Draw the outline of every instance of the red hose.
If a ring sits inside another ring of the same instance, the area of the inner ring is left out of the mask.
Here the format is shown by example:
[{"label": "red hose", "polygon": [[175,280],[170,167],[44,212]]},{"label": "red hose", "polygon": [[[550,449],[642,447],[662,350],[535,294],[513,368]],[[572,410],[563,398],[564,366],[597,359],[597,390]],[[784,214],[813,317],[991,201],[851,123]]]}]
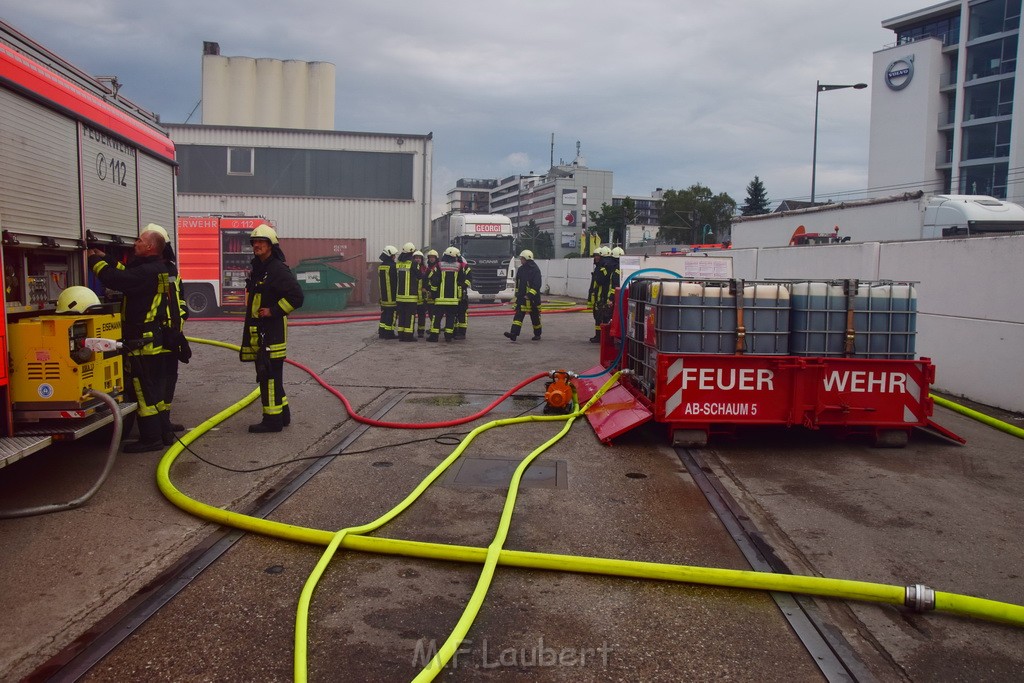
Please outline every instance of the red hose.
[{"label": "red hose", "polygon": [[531,383],[548,376],[548,373],[541,372],[521,382],[507,391],[489,405],[477,413],[466,417],[441,422],[425,423],[409,423],[387,422],[361,416],[356,413],[345,396],[333,387],[327,384],[319,375],[303,364],[291,359],[284,359],[290,364],[306,372],[324,388],[341,400],[351,418],[361,423],[378,427],[405,429],[423,429],[444,428],[461,425],[475,420],[485,415],[510,396]]}]

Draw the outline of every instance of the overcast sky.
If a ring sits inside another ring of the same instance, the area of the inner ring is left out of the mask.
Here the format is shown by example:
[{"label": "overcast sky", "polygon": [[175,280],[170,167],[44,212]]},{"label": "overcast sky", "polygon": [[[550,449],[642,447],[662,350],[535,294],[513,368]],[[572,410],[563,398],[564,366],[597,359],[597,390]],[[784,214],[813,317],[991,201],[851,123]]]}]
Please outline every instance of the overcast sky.
[{"label": "overcast sky", "polygon": [[[816,199],[867,188],[867,151],[871,90],[882,85],[878,74],[871,75],[872,53],[894,43],[894,34],[881,28],[881,21],[934,4],[917,0],[802,0],[691,2],[647,0],[613,3],[590,0],[521,0],[515,3],[459,0],[203,0],[30,0],[0,0],[2,19],[92,75],[117,76],[125,96],[171,123],[184,123],[200,99],[202,41],[219,42],[222,55],[322,61],[336,64],[337,130],[434,135],[433,214],[444,212],[444,196],[458,178],[492,178],[548,170],[554,133],[554,162],[574,160],[578,140],[588,167],[613,171],[615,195],[648,196],[657,188],[682,189],[699,182],[743,204],[748,182],[759,175],[771,200],[809,199],[816,81],[838,84],[869,83],[871,89],[826,92],[820,98]],[[200,123],[198,110],[189,122]]]}]

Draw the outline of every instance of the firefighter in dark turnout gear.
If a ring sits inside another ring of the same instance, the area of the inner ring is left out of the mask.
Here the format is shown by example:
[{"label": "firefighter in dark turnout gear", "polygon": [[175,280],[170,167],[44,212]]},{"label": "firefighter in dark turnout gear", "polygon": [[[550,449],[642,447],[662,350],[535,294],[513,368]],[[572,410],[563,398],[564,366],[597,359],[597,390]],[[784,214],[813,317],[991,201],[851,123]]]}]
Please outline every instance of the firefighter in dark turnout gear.
[{"label": "firefighter in dark turnout gear", "polygon": [[468,331],[468,320],[469,292],[472,282],[472,270],[469,264],[459,251],[458,257],[463,269],[464,277],[464,284],[462,294],[457,308],[454,335],[454,339],[465,339]]},{"label": "firefighter in dark turnout gear", "polygon": [[414,320],[420,294],[420,269],[414,259],[415,245],[411,242],[404,245],[396,263],[396,285],[395,294],[397,310],[397,317],[396,330],[399,341],[404,342],[413,342],[418,341],[414,335]]},{"label": "firefighter in dark turnout gear", "polygon": [[257,377],[260,387],[262,407],[262,422],[249,426],[248,430],[255,433],[278,432],[292,421],[283,383],[283,367],[287,349],[287,316],[303,304],[304,294],[295,276],[287,265],[275,231],[269,225],[261,224],[249,234],[254,256],[251,262],[251,271],[246,282],[246,312],[239,360],[255,363]]},{"label": "firefighter in dark turnout gear", "polygon": [[[181,295],[180,285],[175,253],[168,234],[162,226],[150,223],[143,228],[143,233],[154,230],[166,241],[161,255],[167,267],[168,273],[168,284],[164,304],[166,311],[162,316],[164,322],[162,350],[159,355],[164,365],[164,385],[163,404],[160,408],[163,444],[170,445],[175,442],[174,432],[184,431],[184,425],[171,421],[171,412],[179,371],[180,354],[177,348],[172,348],[176,334],[183,334],[183,323],[188,317],[188,310]],[[186,349],[188,342],[183,342]]]},{"label": "firefighter in dark turnout gear", "polygon": [[168,285],[168,270],[162,257],[165,241],[158,232],[150,230],[142,233],[135,241],[133,258],[122,268],[100,249],[89,249],[88,254],[89,267],[104,286],[123,293],[122,312],[122,337],[129,349],[126,355],[127,372],[130,376],[129,396],[138,402],[137,419],[140,437],[137,442],[125,444],[123,451],[129,453],[162,450],[164,445],[161,413],[164,407],[165,375],[164,361],[160,356],[162,349],[162,328],[166,311],[164,304]]},{"label": "firefighter in dark turnout gear", "polygon": [[426,280],[427,272],[427,267],[424,261],[424,255],[422,251],[417,250],[413,252],[413,267],[419,274],[417,290],[417,300],[414,319],[414,325],[417,337],[424,337],[427,324],[427,310],[425,290],[427,286]]},{"label": "firefighter in dark turnout gear", "polygon": [[515,289],[516,305],[511,330],[503,335],[514,342],[521,332],[523,321],[528,309],[533,327],[533,341],[539,341],[541,337],[540,297],[541,279],[540,269],[533,260],[533,253],[529,250],[523,250],[520,255],[520,266],[516,273],[515,280]]},{"label": "firefighter in dark turnout gear", "polygon": [[420,325],[419,336],[424,336],[431,324],[433,319],[433,314],[434,296],[430,286],[430,279],[432,274],[437,267],[438,261],[438,252],[433,249],[429,249],[426,253],[426,262],[423,267],[421,285],[421,293],[422,305],[418,310],[420,317]]},{"label": "firefighter in dark turnout gear", "polygon": [[[456,324],[457,310],[465,284],[465,276],[456,247],[448,247],[429,276],[429,287],[434,300],[432,323],[426,341],[437,342],[442,328],[446,342],[452,341]],[[444,328],[440,325],[444,318]]]},{"label": "firefighter in dark turnout gear", "polygon": [[395,330],[397,315],[397,303],[396,296],[397,278],[395,258],[399,251],[393,246],[389,245],[384,247],[379,257],[380,261],[378,268],[379,294],[379,303],[381,311],[378,334],[381,339],[393,339],[397,337]]},{"label": "firefighter in dark turnout gear", "polygon": [[588,296],[588,303],[592,309],[595,330],[594,335],[590,338],[590,342],[600,342],[601,325],[605,320],[605,302],[607,298],[607,291],[610,279],[605,260],[611,253],[609,247],[600,247],[594,253],[594,264]]}]

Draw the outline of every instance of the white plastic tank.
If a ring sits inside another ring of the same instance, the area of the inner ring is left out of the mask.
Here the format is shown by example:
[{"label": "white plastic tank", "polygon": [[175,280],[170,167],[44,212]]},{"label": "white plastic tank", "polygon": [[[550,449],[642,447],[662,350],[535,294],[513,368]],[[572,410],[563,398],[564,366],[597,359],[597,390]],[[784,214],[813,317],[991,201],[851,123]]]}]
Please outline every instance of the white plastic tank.
[{"label": "white plastic tank", "polygon": [[842,285],[821,281],[794,282],[790,286],[791,299],[790,352],[795,356],[842,356],[844,352],[844,344],[847,315],[846,297]]},{"label": "white plastic tank", "polygon": [[744,352],[749,354],[768,355],[789,355],[790,292],[782,283],[755,283],[743,286],[743,316],[745,332],[744,345]]}]

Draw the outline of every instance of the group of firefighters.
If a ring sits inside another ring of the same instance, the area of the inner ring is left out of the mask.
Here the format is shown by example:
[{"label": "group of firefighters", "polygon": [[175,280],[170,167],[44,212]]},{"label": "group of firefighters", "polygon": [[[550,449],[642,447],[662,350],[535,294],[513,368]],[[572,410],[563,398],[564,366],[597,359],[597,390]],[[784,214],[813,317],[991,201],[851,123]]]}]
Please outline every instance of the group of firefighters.
[{"label": "group of firefighters", "polygon": [[[379,257],[378,274],[381,312],[377,335],[382,339],[397,339],[403,342],[415,342],[419,337],[435,343],[443,335],[446,342],[466,338],[468,327],[468,296],[473,271],[457,247],[451,245],[439,256],[436,250],[429,248],[425,254],[411,242],[404,244],[401,251],[391,245],[385,246]],[[530,250],[520,252],[520,266],[516,274],[516,309],[511,330],[504,335],[514,341],[521,329],[526,313],[530,314],[533,327],[533,340],[539,341],[541,337],[540,300],[541,275]]]},{"label": "group of firefighters", "polygon": [[[465,339],[468,328],[468,295],[472,274],[470,265],[455,246],[449,246],[440,257],[435,249],[428,249],[425,254],[410,242],[404,244],[401,251],[392,245],[385,246],[379,257],[378,274],[381,312],[377,335],[382,339],[397,339],[403,342],[416,342],[418,337],[437,343],[443,331],[445,341]],[[595,333],[590,342],[599,342],[601,325],[610,321],[615,293],[621,279],[619,259],[624,253],[621,248],[604,246],[596,250],[587,303],[592,307],[595,324]],[[515,276],[515,311],[510,330],[503,335],[514,343],[521,332],[526,314],[530,315],[534,341],[540,341],[542,332],[540,308],[541,273],[530,250],[526,249],[519,254],[520,265]]]}]

